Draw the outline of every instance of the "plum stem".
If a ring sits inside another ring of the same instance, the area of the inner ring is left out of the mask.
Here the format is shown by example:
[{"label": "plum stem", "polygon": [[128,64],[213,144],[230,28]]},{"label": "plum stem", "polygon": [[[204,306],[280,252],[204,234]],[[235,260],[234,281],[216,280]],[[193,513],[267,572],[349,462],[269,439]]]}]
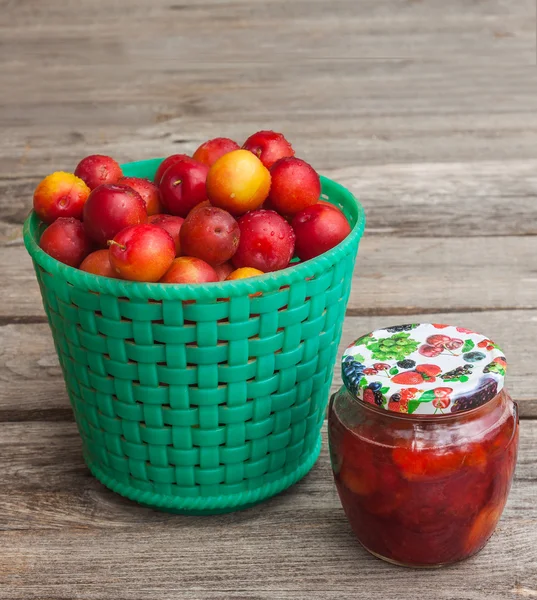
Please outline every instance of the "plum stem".
[{"label": "plum stem", "polygon": [[119,247],[120,249],[124,251],[126,250],[126,246],[117,242],[113,240],[109,240],[108,239],[107,244],[109,247],[114,245]]}]

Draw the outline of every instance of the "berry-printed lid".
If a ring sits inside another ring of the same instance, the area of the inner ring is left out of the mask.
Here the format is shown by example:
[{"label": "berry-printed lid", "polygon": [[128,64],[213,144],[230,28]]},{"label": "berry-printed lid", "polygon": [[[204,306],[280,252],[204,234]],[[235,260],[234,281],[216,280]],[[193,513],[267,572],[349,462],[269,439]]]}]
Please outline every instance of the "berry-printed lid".
[{"label": "berry-printed lid", "polygon": [[497,395],[503,387],[506,368],[506,358],[496,344],[486,337],[464,328],[440,324],[409,324],[380,329],[361,337],[345,350],[342,360],[342,378],[347,389],[359,399],[389,411],[412,414],[437,415],[469,410],[480,406]]}]

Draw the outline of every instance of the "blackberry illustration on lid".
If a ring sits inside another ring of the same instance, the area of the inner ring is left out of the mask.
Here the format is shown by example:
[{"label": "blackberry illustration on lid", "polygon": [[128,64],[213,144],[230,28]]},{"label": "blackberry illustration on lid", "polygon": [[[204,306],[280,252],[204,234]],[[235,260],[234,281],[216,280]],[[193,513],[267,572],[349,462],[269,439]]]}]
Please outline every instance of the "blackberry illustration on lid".
[{"label": "blackberry illustration on lid", "polygon": [[496,344],[484,336],[465,328],[440,324],[408,324],[379,329],[361,337],[345,350],[342,360],[342,378],[347,389],[360,400],[386,410],[399,413],[437,415],[470,410],[484,404],[498,394],[503,387],[507,364],[504,354]]}]

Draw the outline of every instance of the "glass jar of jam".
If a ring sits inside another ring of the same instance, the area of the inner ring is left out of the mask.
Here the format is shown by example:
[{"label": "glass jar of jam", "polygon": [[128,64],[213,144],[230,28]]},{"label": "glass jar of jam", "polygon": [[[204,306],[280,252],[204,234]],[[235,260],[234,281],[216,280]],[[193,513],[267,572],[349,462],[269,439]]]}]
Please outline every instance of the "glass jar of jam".
[{"label": "glass jar of jam", "polygon": [[373,555],[396,564],[415,567],[435,567],[463,560],[481,549],[492,534],[505,506],[515,467],[518,443],[518,408],[504,389],[506,361],[502,351],[488,338],[463,328],[437,324],[413,324],[380,329],[360,338],[344,352],[342,362],[343,386],[331,399],[329,413],[329,444],[334,478],[345,513],[360,543]]}]

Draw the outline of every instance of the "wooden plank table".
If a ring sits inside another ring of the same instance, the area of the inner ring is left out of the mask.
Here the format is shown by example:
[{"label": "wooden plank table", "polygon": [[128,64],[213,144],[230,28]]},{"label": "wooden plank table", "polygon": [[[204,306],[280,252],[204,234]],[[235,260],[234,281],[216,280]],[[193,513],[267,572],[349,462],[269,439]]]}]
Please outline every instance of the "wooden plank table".
[{"label": "wooden plank table", "polygon": [[[537,337],[537,84],[535,77],[535,5],[533,0],[504,1],[382,0],[190,0],[92,0],[85,2],[2,0],[0,4],[0,272],[3,284],[0,311],[0,599],[150,600],[239,598],[280,599],[537,599],[537,381],[533,348]],[[72,169],[81,156],[98,151],[128,161],[194,150],[201,141],[218,134],[241,140],[260,127],[285,131],[299,154],[358,194],[367,210],[368,230],[361,246],[341,347],[359,334],[381,325],[424,320],[451,322],[486,332],[503,346],[510,360],[509,386],[521,409],[521,450],[513,490],[496,534],[478,557],[448,569],[418,572],[389,566],[363,552],[350,532],[331,480],[326,445],[316,466],[300,484],[266,503],[241,513],[204,518],[174,516],[142,508],[108,491],[90,476],[81,458],[81,448],[30,263],[21,242],[21,224],[30,207],[33,187],[48,171]]]}]

